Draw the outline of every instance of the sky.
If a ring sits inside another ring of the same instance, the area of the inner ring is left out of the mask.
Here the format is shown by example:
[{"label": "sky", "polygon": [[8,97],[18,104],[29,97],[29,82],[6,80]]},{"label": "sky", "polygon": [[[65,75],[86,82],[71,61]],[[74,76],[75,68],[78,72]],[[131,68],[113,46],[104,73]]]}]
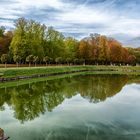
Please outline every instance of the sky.
[{"label": "sky", "polygon": [[113,37],[117,39],[123,43],[127,45],[132,45],[136,46],[136,45],[140,44],[140,11],[139,13],[140,5],[140,0],[0,0],[0,26],[3,25],[8,29],[14,27],[14,21],[20,17],[24,17],[28,19],[33,19],[40,22],[45,24],[48,26],[52,26],[59,31],[63,33],[67,36],[73,36],[79,39],[89,35],[91,33],[97,33],[102,34]]}]

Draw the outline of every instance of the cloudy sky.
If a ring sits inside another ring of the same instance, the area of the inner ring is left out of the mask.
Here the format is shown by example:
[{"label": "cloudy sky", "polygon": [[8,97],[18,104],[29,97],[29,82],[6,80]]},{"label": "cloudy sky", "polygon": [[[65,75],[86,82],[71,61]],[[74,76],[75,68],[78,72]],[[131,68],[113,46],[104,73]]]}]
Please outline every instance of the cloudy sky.
[{"label": "cloudy sky", "polygon": [[140,32],[140,0],[0,0],[0,25],[4,25],[8,28],[13,28],[13,21],[20,17],[24,17],[29,19],[33,19],[45,24],[48,26],[52,26],[56,29],[62,32],[66,35],[71,35],[76,37],[81,38],[90,34],[91,33],[98,33],[103,34],[114,37],[118,39],[123,42],[128,41],[134,41],[134,39],[139,40]]}]

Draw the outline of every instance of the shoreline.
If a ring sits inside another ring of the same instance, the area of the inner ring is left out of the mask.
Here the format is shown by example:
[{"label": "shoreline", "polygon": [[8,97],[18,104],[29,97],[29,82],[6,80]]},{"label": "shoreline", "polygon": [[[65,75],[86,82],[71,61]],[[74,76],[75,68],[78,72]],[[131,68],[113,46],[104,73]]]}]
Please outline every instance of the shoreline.
[{"label": "shoreline", "polygon": [[1,75],[0,79],[0,83],[4,83],[21,80],[26,80],[36,78],[40,78],[44,77],[45,78],[55,76],[64,75],[80,73],[84,73],[101,74],[110,74],[127,75],[135,75],[139,76],[140,74],[140,67],[127,66],[123,67],[125,66],[60,66],[56,67],[52,66],[53,67],[34,67],[26,68],[28,67],[20,68],[10,68],[0,69],[0,73]]}]

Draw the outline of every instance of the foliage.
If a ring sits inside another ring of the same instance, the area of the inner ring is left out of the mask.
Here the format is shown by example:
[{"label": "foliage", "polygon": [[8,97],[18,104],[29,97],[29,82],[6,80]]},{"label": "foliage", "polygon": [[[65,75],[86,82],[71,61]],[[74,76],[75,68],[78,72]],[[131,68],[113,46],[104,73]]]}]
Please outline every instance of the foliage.
[{"label": "foliage", "polygon": [[72,60],[71,58],[66,58],[66,61],[68,65],[69,65]]},{"label": "foliage", "polygon": [[33,59],[34,64],[35,62],[35,67],[38,61],[39,61],[39,57],[38,56],[34,56]]},{"label": "foliage", "polygon": [[34,60],[34,56],[32,55],[30,55],[26,57],[26,62],[30,63],[29,64],[29,68],[31,65],[31,64]]},{"label": "foliage", "polygon": [[8,60],[8,55],[7,54],[3,54],[1,57],[1,62],[4,63],[5,63],[5,68],[8,66],[6,65]]},{"label": "foliage", "polygon": [[130,54],[134,56],[135,56],[136,60],[136,62],[140,64],[140,49],[131,48],[127,48]]},{"label": "foliage", "polygon": [[[140,63],[140,49],[127,48],[123,47],[121,43],[114,39],[98,34],[92,34],[88,37],[84,38],[79,41],[72,37],[65,37],[61,32],[57,31],[52,27],[47,27],[43,24],[40,23],[33,20],[28,20],[24,18],[19,18],[15,23],[15,29],[12,31],[8,31],[6,32],[4,26],[0,27],[0,56],[3,54],[8,54],[10,63],[16,62],[24,64],[25,62],[29,62],[29,64],[32,62],[37,63],[38,61],[48,63],[65,63],[69,64],[71,63],[76,64],[80,64],[84,63],[89,64],[98,64],[107,65],[111,64],[116,65],[124,65],[128,64],[135,65],[136,63]],[[26,60],[29,55],[35,56],[31,61]],[[84,62],[81,61],[84,60]]]},{"label": "foliage", "polygon": [[47,63],[51,62],[49,60],[51,59],[47,56],[46,55],[43,59],[43,62],[45,62],[47,66]]},{"label": "foliage", "polygon": [[18,55],[16,55],[13,57],[14,61],[14,62],[19,63],[21,61],[21,57]]},{"label": "foliage", "polygon": [[3,54],[1,57],[1,62],[3,63],[7,63],[8,59],[8,55],[7,54]]},{"label": "foliage", "polygon": [[63,34],[55,30],[51,27],[49,27],[47,32],[46,35],[46,44],[44,46],[44,52],[45,56],[48,56],[54,59],[55,59],[60,56],[64,56],[64,51],[65,53],[64,48],[65,50],[64,38]]},{"label": "foliage", "polygon": [[10,49],[14,56],[18,54],[22,59],[25,62],[26,57],[31,54],[35,56],[38,56],[40,59],[43,58],[44,54],[43,50],[43,46],[42,46],[44,41],[45,35],[46,26],[32,20],[27,20],[23,18],[21,18],[17,20],[15,24],[14,36],[11,43]]},{"label": "foliage", "polygon": [[62,57],[57,57],[55,60],[56,64],[58,64],[62,62]]},{"label": "foliage", "polygon": [[110,38],[105,37],[107,36],[97,35],[95,34],[88,38],[86,38],[80,41],[79,50],[79,58],[85,59],[86,61],[86,63],[92,63],[94,64],[98,62],[98,63],[103,64],[109,64],[113,63],[118,64],[135,64],[136,62],[136,58],[134,54],[130,54],[128,50],[126,48],[122,47],[121,43],[120,43],[114,39]]},{"label": "foliage", "polygon": [[73,60],[77,57],[78,51],[78,46],[79,44],[77,40],[71,37],[67,37],[67,39],[66,37],[64,41],[65,45],[65,53],[63,57],[67,59],[69,59],[69,61]]},{"label": "foliage", "polygon": [[12,31],[9,31],[5,33],[4,34],[5,30],[0,28],[0,56],[3,54],[8,54],[9,52],[9,47],[13,37],[13,35]]}]

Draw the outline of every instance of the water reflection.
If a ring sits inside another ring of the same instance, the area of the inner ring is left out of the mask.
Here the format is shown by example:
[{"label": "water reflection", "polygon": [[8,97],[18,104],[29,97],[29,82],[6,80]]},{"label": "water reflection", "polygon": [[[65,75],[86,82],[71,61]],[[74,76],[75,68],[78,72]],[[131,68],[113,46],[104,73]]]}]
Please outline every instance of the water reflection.
[{"label": "water reflection", "polygon": [[140,89],[140,85],[135,83],[139,83],[140,79],[139,77],[115,76],[116,75],[110,76],[81,76],[77,77],[60,79],[56,80],[50,80],[42,82],[31,83],[24,85],[10,88],[6,88],[0,89],[0,127],[4,129],[7,135],[11,137],[10,140],[79,140],[105,140],[103,139],[112,140],[139,140],[140,136],[140,122],[139,118],[140,114],[140,101],[139,103],[140,95],[139,93]]},{"label": "water reflection", "polygon": [[51,112],[52,110],[60,104],[66,99],[70,98],[79,93],[84,98],[90,102],[97,103],[103,101],[104,101],[108,98],[113,96],[119,92],[122,88],[129,80],[130,79],[126,76],[83,76],[81,77],[67,78],[55,80],[40,82],[18,86],[10,88],[6,88],[0,89],[0,110],[3,111],[4,109],[4,105],[6,104],[11,107],[14,112],[14,117],[22,122],[22,123],[26,121],[33,120],[43,114],[47,111]]}]

